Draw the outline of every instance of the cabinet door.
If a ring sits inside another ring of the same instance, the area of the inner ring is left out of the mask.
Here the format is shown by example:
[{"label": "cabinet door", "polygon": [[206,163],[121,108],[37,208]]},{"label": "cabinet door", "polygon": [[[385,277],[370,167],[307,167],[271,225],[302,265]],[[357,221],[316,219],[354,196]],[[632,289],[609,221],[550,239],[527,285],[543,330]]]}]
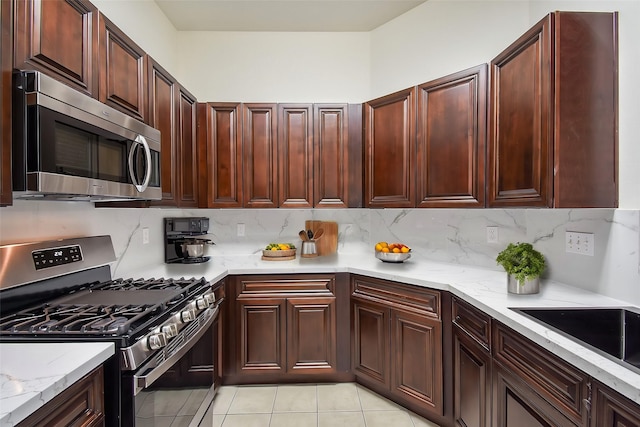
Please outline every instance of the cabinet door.
[{"label": "cabinet door", "polygon": [[491,427],[491,355],[484,347],[468,337],[466,333],[454,327],[454,415],[455,425],[461,427],[473,426],[482,427]]},{"label": "cabinet door", "polygon": [[277,125],[278,133],[277,149],[278,153],[278,207],[308,208],[313,206],[313,127],[312,108],[311,104],[278,104],[278,121]]},{"label": "cabinet door", "polygon": [[640,425],[640,406],[611,389],[595,382],[593,394],[594,401],[592,405],[591,424],[592,427],[635,427]]},{"label": "cabinet door", "polygon": [[243,207],[254,208],[277,208],[277,172],[278,168],[277,157],[277,117],[275,104],[243,104],[243,179],[244,183],[243,202]]},{"label": "cabinet door", "polygon": [[388,95],[365,103],[365,131],[365,207],[415,207],[415,87]]},{"label": "cabinet door", "polygon": [[404,399],[417,404],[435,414],[443,415],[443,374],[442,351],[442,326],[441,321],[430,316],[396,310],[391,311],[391,388],[392,392]]},{"label": "cabinet door", "polygon": [[314,104],[314,124],[313,183],[314,207],[343,208],[348,206],[349,198],[349,170],[353,162],[355,167],[359,159],[349,158],[349,117],[347,104]]},{"label": "cabinet door", "polygon": [[149,71],[149,86],[148,90],[149,96],[149,108],[148,119],[149,125],[161,131],[161,175],[162,201],[152,204],[169,205],[176,206],[178,190],[177,160],[176,131],[176,98],[175,100],[177,82],[169,73],[150,57],[147,55],[147,67]]},{"label": "cabinet door", "polygon": [[99,14],[99,32],[100,84],[99,97],[100,101],[129,115],[141,121],[145,121],[146,105],[146,92],[145,52],[115,25],[102,14]]},{"label": "cabinet door", "polygon": [[198,114],[198,120],[205,120],[198,126],[199,138],[199,167],[201,171],[206,171],[205,179],[200,182],[200,203],[202,207],[219,208],[237,208],[242,207],[242,122],[240,103],[206,103],[198,107],[204,112]]},{"label": "cabinet door", "polygon": [[552,200],[552,130],[551,90],[553,81],[551,74],[551,17],[548,16],[519,39],[491,62],[491,100],[488,184],[488,205],[493,207],[504,206],[551,206]]},{"label": "cabinet door", "polygon": [[418,207],[483,207],[485,192],[485,149],[486,139],[487,65],[482,65],[423,84],[418,87],[418,118],[417,173]]},{"label": "cabinet door", "polygon": [[[97,29],[98,23],[98,11],[90,2],[83,0],[50,1],[44,0],[20,0],[14,2],[15,8],[15,45],[14,67],[20,69],[33,69],[41,71],[93,97],[98,97],[97,47],[98,39]],[[3,21],[3,33],[6,25]]]},{"label": "cabinet door", "polygon": [[239,299],[240,331],[240,353],[238,362],[238,372],[245,374],[284,373],[286,369],[286,307],[284,298],[252,298]]},{"label": "cabinet door", "polygon": [[388,388],[390,383],[389,360],[389,322],[390,310],[385,306],[357,298],[352,298],[353,322],[353,353],[353,369],[356,376]]},{"label": "cabinet door", "polygon": [[309,297],[305,298],[287,298],[287,368],[290,373],[332,373],[336,371],[336,297]]},{"label": "cabinet door", "polygon": [[183,207],[198,207],[198,174],[197,151],[196,126],[196,110],[197,102],[196,98],[183,87],[178,84],[177,101],[177,146],[179,166],[177,171],[179,175],[178,184],[179,188],[178,197],[178,206]]},{"label": "cabinet door", "polygon": [[13,36],[13,0],[1,0],[0,5],[0,109],[0,128],[1,132],[0,145],[0,207],[12,204],[12,182],[11,178],[12,170],[11,148],[12,140],[11,115],[12,105],[11,101],[12,87],[12,60],[13,48],[12,44]]},{"label": "cabinet door", "polygon": [[498,362],[493,365],[493,386],[494,390],[493,399],[493,421],[492,426],[497,427],[577,427],[574,423],[570,422],[560,411],[538,395],[521,379],[516,376],[508,369],[502,367]]}]

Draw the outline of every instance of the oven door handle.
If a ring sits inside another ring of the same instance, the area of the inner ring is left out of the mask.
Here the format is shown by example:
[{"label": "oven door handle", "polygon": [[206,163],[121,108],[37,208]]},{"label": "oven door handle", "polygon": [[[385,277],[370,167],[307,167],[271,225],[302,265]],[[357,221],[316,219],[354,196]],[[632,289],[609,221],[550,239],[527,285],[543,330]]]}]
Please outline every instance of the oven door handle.
[{"label": "oven door handle", "polygon": [[181,358],[196,344],[209,328],[218,315],[219,310],[219,306],[216,306],[213,310],[213,312],[205,321],[194,335],[176,351],[176,352],[156,366],[152,366],[153,361],[143,367],[144,375],[134,375],[134,395],[137,395],[141,391],[150,386]]}]

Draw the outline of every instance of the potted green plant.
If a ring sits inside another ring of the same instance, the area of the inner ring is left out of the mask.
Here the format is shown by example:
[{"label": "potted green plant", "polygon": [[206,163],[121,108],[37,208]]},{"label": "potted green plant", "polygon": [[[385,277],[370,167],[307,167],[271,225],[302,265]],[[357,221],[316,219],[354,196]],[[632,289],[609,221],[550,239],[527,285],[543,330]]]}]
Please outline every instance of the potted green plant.
[{"label": "potted green plant", "polygon": [[533,294],[539,292],[539,278],[546,268],[544,256],[529,243],[510,243],[507,247],[499,253],[496,259],[497,263],[503,267],[508,274],[508,292],[519,294]]}]

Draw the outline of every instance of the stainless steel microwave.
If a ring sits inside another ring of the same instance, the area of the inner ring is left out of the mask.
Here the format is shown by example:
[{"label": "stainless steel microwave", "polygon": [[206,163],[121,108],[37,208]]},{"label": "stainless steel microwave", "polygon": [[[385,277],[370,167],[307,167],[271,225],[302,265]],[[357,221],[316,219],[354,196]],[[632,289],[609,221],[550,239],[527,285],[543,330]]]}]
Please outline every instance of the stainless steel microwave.
[{"label": "stainless steel microwave", "polygon": [[12,159],[13,197],[17,198],[96,201],[103,200],[157,200],[162,198],[160,183],[160,131],[126,115],[48,76],[36,71],[20,71],[13,74],[12,123],[13,128]]}]

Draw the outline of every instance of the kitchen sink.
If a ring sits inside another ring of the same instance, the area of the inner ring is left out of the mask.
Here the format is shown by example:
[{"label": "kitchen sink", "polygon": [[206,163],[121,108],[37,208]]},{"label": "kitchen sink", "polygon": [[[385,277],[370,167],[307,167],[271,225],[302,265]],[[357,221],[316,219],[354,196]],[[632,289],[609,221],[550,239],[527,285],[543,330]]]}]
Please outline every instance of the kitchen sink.
[{"label": "kitchen sink", "polygon": [[512,308],[511,309],[528,317],[578,342],[591,348],[626,367],[640,373],[640,309],[632,308],[591,308]]}]

